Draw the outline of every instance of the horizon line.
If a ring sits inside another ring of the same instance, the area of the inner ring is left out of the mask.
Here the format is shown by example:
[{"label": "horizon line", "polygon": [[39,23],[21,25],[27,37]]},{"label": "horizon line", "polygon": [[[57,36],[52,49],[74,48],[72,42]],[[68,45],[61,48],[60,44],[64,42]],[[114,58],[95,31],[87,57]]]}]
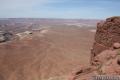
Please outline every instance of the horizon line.
[{"label": "horizon line", "polygon": [[[60,19],[58,20],[62,19],[67,20],[67,19],[74,20],[81,20],[79,19],[84,20],[105,20],[107,18],[102,19],[98,18],[47,18],[43,17],[45,18],[39,17],[11,17],[5,18],[7,17],[4,18],[0,17],[0,19]],[[110,18],[109,16],[108,18]],[[111,17],[112,17],[112,16],[111,15]]]}]

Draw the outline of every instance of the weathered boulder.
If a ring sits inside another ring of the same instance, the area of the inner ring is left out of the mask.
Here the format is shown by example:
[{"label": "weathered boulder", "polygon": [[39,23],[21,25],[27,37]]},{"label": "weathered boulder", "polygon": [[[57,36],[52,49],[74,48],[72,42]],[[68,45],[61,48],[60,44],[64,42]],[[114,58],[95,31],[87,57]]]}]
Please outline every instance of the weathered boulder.
[{"label": "weathered boulder", "polygon": [[111,59],[115,58],[117,55],[117,51],[107,50],[106,50],[102,52],[96,56],[95,57],[93,63],[93,65],[102,65]]},{"label": "weathered boulder", "polygon": [[116,49],[120,48],[120,43],[114,43],[113,46],[114,49]]}]

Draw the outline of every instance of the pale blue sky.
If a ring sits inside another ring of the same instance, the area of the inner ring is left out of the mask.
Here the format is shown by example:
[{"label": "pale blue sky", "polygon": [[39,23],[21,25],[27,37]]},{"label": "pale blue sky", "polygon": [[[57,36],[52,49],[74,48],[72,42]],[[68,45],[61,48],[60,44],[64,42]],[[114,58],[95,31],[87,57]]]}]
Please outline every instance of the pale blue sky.
[{"label": "pale blue sky", "polygon": [[0,18],[75,18],[80,19],[78,18],[93,19],[103,19],[112,16],[120,16],[120,0],[0,0]]}]

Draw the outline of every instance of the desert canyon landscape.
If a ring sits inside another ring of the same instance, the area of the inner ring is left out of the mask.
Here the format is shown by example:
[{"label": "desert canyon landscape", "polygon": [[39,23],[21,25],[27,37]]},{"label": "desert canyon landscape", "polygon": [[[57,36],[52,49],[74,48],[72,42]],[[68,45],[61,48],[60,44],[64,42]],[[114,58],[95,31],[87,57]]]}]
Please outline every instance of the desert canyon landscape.
[{"label": "desert canyon landscape", "polygon": [[[92,45],[95,32],[91,31],[96,29],[95,26],[97,20],[92,20],[94,21],[88,20],[65,20],[57,19],[59,20],[51,19],[10,19],[6,20],[1,20],[1,28],[1,33],[5,34],[6,33],[11,34],[8,41],[5,37],[6,40],[1,41],[0,46],[0,50],[1,54],[0,59],[0,66],[1,64],[0,71],[0,78],[4,80],[43,80],[53,78],[63,78],[67,77],[70,72],[74,69],[82,65],[86,65],[89,64],[90,54],[90,49]],[[6,31],[4,32],[2,32],[2,31]]]},{"label": "desert canyon landscape", "polygon": [[92,80],[92,77],[96,75],[120,75],[120,32],[120,18],[119,16],[117,17],[113,17],[105,19],[107,20],[83,19],[55,19],[23,18],[6,18],[8,19],[1,18],[0,21],[0,80]]},{"label": "desert canyon landscape", "polygon": [[120,9],[119,11],[120,5],[120,0],[0,0],[0,80],[120,80]]}]

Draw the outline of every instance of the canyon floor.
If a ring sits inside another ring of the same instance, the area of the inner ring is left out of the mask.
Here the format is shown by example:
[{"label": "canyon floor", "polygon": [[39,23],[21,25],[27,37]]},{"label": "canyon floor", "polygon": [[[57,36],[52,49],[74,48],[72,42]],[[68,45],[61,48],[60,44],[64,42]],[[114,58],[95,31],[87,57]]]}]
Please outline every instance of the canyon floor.
[{"label": "canyon floor", "polygon": [[90,55],[90,50],[93,44],[94,40],[94,35],[95,33],[93,29],[95,28],[87,27],[66,27],[62,26],[64,27],[51,27],[45,28],[39,31],[33,31],[32,34],[30,34],[22,38],[17,39],[6,42],[0,43],[0,80],[41,80],[48,79],[52,80],[52,78],[55,80],[59,80],[54,78],[58,77],[65,76],[66,76],[73,71],[72,70],[79,68],[82,65],[88,66],[89,65]]}]

